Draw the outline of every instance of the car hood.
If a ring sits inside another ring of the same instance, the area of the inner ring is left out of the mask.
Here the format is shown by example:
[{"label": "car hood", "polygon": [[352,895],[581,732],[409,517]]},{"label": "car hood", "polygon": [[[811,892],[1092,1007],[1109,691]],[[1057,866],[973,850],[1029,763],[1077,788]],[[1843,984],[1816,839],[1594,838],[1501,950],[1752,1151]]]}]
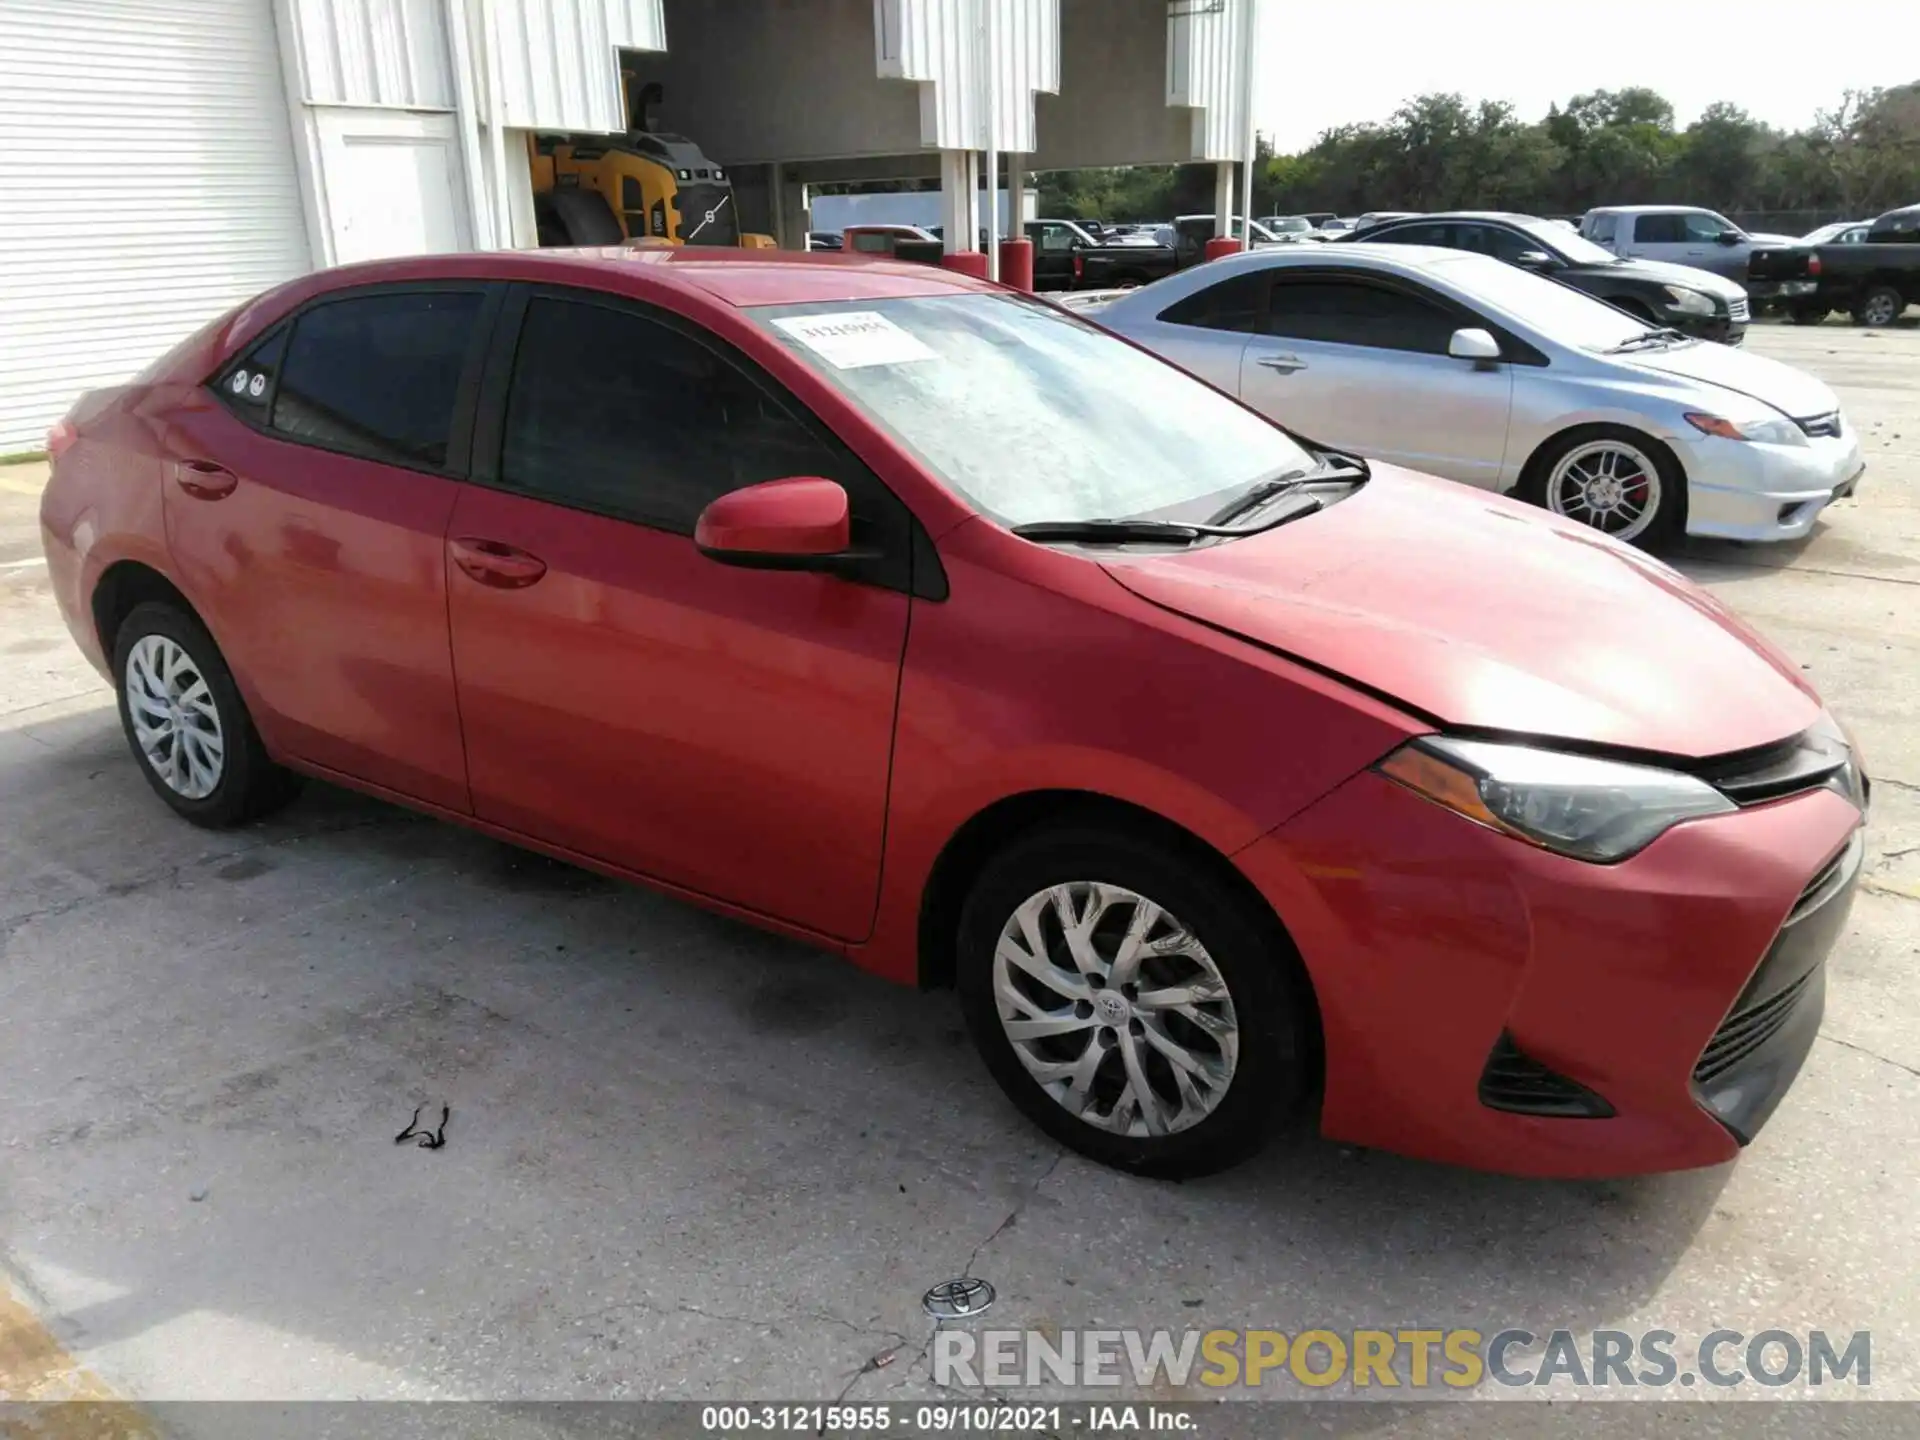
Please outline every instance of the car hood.
[{"label": "car hood", "polygon": [[1821,705],[1792,662],[1704,591],[1669,567],[1631,548],[1504,498],[1376,464],[1373,481],[1328,510],[1245,538],[1176,554],[1124,552],[1102,560],[1114,580],[1149,602],[1345,679],[1443,724],[1701,758],[1777,742],[1814,724]]},{"label": "car hood", "polygon": [[1709,343],[1691,343],[1664,350],[1651,350],[1610,357],[1634,368],[1669,376],[1678,376],[1754,399],[1791,417],[1806,418],[1832,413],[1840,408],[1837,396],[1826,384],[1791,366],[1731,346]]},{"label": "car hood", "polygon": [[1677,285],[1707,293],[1729,303],[1746,295],[1745,289],[1736,282],[1713,272],[1690,266],[1643,259],[1624,259],[1611,266],[1595,266],[1591,268],[1601,272],[1627,274],[1656,283]]}]

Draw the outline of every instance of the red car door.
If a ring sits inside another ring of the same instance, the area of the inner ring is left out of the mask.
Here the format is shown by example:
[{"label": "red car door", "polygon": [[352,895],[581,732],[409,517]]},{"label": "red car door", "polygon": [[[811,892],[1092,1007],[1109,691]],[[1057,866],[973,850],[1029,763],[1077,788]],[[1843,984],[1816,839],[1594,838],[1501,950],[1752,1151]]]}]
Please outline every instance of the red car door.
[{"label": "red car door", "polygon": [[273,330],[212,382],[213,400],[174,412],[165,437],[164,508],[169,546],[184,588],[198,606],[243,687],[264,736],[291,756],[450,809],[470,809],[447,635],[445,541],[471,426],[471,400],[483,355],[483,314],[498,295],[470,285],[378,287],[332,293]]},{"label": "red car door", "polygon": [[[513,367],[502,404],[483,399],[472,486],[462,492],[447,534],[453,653],[476,815],[515,830],[834,937],[863,938],[870,928],[876,900],[896,697],[909,611],[910,517],[897,500],[769,378],[689,324],[592,292],[516,292],[503,316],[499,368]],[[858,546],[876,552],[869,571],[852,577],[733,568],[702,557],[689,537],[707,502],[739,486],[791,475],[826,475],[848,487]]]}]

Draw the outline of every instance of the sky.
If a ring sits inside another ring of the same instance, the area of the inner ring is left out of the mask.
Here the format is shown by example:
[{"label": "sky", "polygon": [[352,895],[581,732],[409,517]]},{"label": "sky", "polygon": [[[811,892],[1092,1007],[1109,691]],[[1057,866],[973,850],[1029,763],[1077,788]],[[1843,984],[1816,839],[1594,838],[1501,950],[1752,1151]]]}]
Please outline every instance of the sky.
[{"label": "sky", "polygon": [[1782,128],[1800,128],[1849,89],[1888,86],[1920,79],[1920,45],[1865,43],[1876,32],[1891,41],[1889,23],[1920,39],[1920,22],[1910,0],[1830,0],[1812,6],[1746,7],[1703,0],[1451,0],[1265,0],[1255,124],[1284,154],[1307,148],[1332,125],[1385,120],[1404,99],[1428,91],[1459,91],[1470,100],[1505,99],[1528,121],[1543,117],[1549,104],[1592,89],[1648,86],[1670,99],[1682,127],[1715,100],[1727,100]]}]

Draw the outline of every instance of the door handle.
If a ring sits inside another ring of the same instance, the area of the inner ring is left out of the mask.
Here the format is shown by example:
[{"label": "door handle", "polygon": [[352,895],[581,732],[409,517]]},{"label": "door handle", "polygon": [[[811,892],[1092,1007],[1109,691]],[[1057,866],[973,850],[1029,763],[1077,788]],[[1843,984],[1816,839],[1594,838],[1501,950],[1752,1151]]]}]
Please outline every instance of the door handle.
[{"label": "door handle", "polygon": [[455,562],[466,574],[477,582],[498,588],[522,588],[537,582],[547,571],[546,563],[532,554],[498,541],[475,538],[462,538],[449,541],[449,548]]},{"label": "door handle", "polygon": [[231,494],[237,485],[237,477],[230,471],[210,461],[193,459],[176,461],[173,466],[175,481],[184,492],[198,499],[217,500]]},{"label": "door handle", "polygon": [[1290,354],[1272,354],[1256,357],[1256,363],[1266,368],[1283,373],[1290,373],[1307,368],[1306,363],[1297,356]]}]

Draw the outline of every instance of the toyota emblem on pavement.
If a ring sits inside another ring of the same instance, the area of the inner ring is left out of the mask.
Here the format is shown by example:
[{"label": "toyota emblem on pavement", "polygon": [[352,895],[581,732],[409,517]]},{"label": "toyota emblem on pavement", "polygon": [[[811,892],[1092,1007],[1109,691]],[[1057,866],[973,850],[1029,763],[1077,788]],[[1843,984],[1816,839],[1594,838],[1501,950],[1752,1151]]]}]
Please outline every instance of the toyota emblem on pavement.
[{"label": "toyota emblem on pavement", "polygon": [[971,1277],[962,1277],[935,1285],[923,1296],[923,1309],[936,1319],[956,1319],[977,1315],[990,1307],[995,1298],[995,1291],[987,1281]]}]

